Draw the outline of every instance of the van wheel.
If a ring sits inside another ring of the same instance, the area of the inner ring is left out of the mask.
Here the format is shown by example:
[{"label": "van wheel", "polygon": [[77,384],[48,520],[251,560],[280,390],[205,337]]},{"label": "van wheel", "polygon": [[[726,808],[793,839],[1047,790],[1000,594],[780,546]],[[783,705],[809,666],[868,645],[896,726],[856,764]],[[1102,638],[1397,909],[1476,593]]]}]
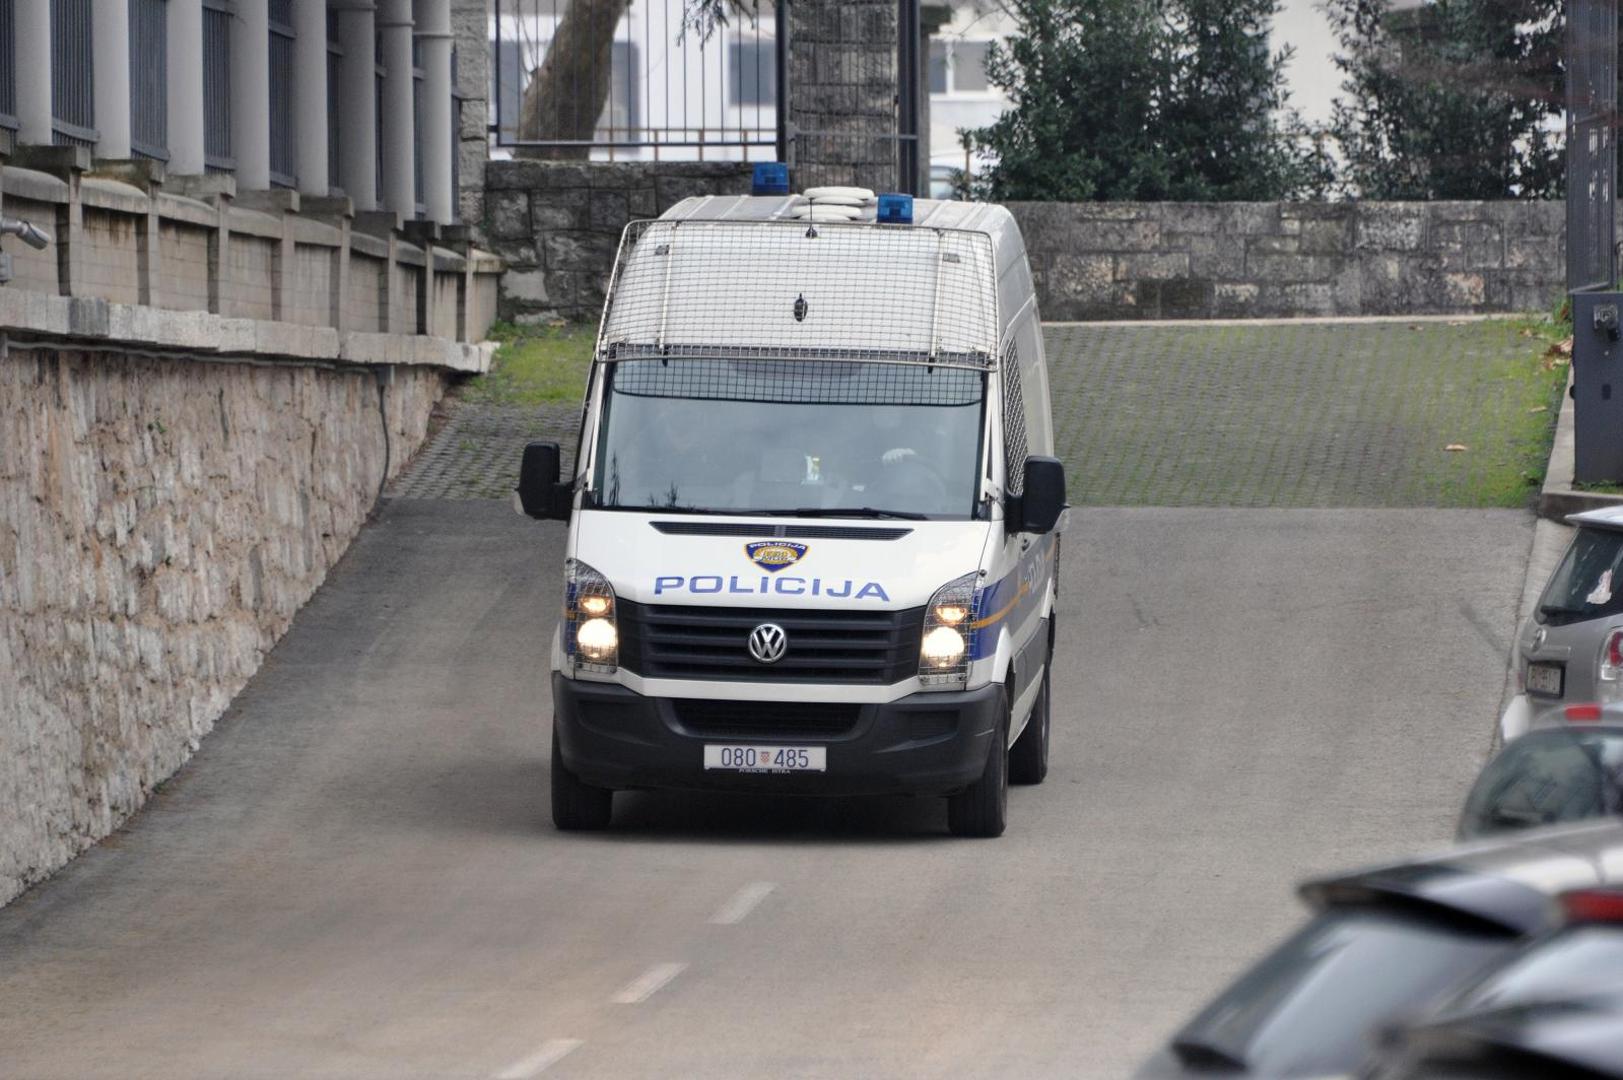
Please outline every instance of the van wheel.
[{"label": "van wheel", "polygon": [[1050,662],[1045,667],[1038,696],[1026,726],[1010,751],[1009,776],[1011,783],[1026,785],[1040,784],[1047,776],[1050,740],[1051,720]]},{"label": "van wheel", "polygon": [[1002,695],[999,720],[992,735],[992,741],[981,778],[963,791],[948,797],[949,830],[956,836],[993,838],[1004,834],[1006,822],[1009,753],[1006,745],[1009,719],[1009,701],[1006,691]]},{"label": "van wheel", "polygon": [[591,831],[605,829],[611,821],[613,796],[612,790],[591,786],[582,782],[563,765],[555,729],[552,738],[550,778],[552,816],[556,828],[565,831]]}]

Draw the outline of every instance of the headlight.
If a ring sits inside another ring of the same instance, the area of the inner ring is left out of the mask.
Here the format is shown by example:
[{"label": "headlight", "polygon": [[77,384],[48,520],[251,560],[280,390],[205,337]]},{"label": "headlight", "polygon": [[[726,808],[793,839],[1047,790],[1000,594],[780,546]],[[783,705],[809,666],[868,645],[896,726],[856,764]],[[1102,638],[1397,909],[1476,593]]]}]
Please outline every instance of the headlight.
[{"label": "headlight", "polygon": [[953,580],[936,591],[926,608],[921,645],[919,678],[924,687],[935,689],[958,689],[967,685],[970,637],[974,627],[977,574],[972,573]]},{"label": "headlight", "polygon": [[566,584],[564,622],[564,645],[573,671],[611,674],[618,668],[618,636],[615,618],[615,595],[606,578],[592,567],[578,560],[566,560]]}]

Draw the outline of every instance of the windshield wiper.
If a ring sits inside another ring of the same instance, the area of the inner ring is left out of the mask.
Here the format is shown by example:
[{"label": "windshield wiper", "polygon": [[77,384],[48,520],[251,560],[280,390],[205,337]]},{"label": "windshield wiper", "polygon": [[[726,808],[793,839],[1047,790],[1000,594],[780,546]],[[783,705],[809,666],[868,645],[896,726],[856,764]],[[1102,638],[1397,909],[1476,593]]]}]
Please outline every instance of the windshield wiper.
[{"label": "windshield wiper", "polygon": [[1541,604],[1538,609],[1539,614],[1547,618],[1554,616],[1579,616],[1587,614],[1586,610],[1555,604]]},{"label": "windshield wiper", "polygon": [[801,517],[853,517],[884,518],[908,520],[930,520],[927,514],[911,512],[887,510],[869,507],[807,507],[791,509],[763,509],[736,511],[741,516],[751,515]]}]

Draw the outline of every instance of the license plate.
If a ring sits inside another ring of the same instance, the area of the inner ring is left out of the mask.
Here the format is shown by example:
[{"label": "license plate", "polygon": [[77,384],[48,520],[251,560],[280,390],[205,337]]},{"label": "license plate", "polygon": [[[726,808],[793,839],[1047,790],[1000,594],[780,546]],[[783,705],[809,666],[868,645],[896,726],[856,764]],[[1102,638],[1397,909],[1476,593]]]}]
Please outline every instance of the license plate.
[{"label": "license plate", "polygon": [[704,748],[704,766],[706,770],[714,769],[753,773],[826,772],[826,747],[791,747],[756,745],[719,745],[707,744]]},{"label": "license plate", "polygon": [[1556,697],[1562,696],[1564,670],[1562,665],[1549,663],[1529,663],[1526,675],[1526,689],[1532,693]]}]

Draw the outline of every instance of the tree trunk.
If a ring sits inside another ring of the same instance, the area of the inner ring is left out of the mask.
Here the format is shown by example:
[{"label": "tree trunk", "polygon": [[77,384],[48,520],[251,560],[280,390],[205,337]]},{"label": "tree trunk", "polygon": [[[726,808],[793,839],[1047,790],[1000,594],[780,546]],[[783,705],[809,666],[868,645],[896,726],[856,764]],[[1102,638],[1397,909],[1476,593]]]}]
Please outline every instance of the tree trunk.
[{"label": "tree trunk", "polygon": [[[614,31],[629,5],[629,0],[571,0],[541,65],[533,71],[522,101],[519,120],[519,139],[591,141],[609,93]],[[590,155],[587,145],[529,149],[525,155],[558,159],[585,159]]]}]

